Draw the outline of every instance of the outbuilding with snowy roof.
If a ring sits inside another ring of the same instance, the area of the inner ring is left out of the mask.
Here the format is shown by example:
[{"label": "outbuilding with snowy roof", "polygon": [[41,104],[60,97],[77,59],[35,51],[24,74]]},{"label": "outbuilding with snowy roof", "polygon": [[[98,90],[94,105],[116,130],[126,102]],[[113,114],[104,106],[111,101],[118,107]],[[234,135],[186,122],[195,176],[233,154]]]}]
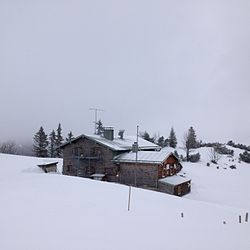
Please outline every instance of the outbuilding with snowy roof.
[{"label": "outbuilding with snowy roof", "polygon": [[173,152],[173,150],[169,148],[165,148],[158,151],[147,151],[129,152],[121,154],[115,157],[113,161],[119,166],[120,182],[126,184],[141,186],[149,186],[158,189],[158,180],[165,177],[174,175],[179,172],[183,168],[177,156]]},{"label": "outbuilding with snowy roof", "polygon": [[158,191],[162,192],[179,196],[182,196],[190,192],[191,190],[191,179],[190,179],[183,175],[175,175],[173,176],[164,178],[159,180],[158,185]]}]

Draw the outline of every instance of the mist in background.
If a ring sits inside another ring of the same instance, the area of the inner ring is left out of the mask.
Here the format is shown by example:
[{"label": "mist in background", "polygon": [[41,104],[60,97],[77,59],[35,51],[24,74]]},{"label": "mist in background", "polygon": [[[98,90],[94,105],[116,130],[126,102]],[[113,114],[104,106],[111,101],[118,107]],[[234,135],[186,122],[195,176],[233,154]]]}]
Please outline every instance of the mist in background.
[{"label": "mist in background", "polygon": [[33,1],[1,0],[0,8],[0,141],[11,139],[18,141],[30,141],[41,125],[48,134],[61,123],[65,135],[71,130],[75,136],[84,133],[94,133],[94,112],[89,108],[99,108],[106,111],[97,113],[105,126],[114,126],[116,130],[125,129],[125,134],[135,135],[137,124],[142,132],[146,130],[151,134],[168,136],[173,125],[181,145],[184,132],[191,126],[195,128],[198,139],[205,141],[218,141],[225,142],[232,140],[250,145],[250,117],[248,113],[250,105],[250,2],[246,0],[232,1],[228,0],[206,1],[151,1],[127,0],[59,1],[55,0]]}]

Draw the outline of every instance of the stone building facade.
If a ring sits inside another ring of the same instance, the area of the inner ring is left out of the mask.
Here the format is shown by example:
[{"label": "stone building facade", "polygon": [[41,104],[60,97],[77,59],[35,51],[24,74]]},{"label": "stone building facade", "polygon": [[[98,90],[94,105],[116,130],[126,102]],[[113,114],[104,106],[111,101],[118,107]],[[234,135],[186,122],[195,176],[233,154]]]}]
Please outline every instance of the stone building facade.
[{"label": "stone building facade", "polygon": [[[161,150],[158,146],[141,138],[131,137],[123,138],[116,138],[109,133],[107,139],[105,136],[95,135],[82,135],[62,145],[63,153],[63,174],[67,175],[91,178],[94,176],[101,175],[105,177],[104,179],[111,182],[117,182],[123,184],[149,188],[158,189],[159,180],[168,176],[172,176],[180,171],[182,167],[177,157],[171,152],[165,150]],[[138,142],[135,148],[135,142]]]},{"label": "stone building facade", "polygon": [[99,144],[95,141],[92,140],[87,137],[83,136],[79,138],[66,145],[63,145],[63,174],[67,175],[83,177],[89,177],[93,174],[105,174],[113,176],[117,176],[117,167],[111,161],[118,152],[117,151],[113,151],[109,148]]}]

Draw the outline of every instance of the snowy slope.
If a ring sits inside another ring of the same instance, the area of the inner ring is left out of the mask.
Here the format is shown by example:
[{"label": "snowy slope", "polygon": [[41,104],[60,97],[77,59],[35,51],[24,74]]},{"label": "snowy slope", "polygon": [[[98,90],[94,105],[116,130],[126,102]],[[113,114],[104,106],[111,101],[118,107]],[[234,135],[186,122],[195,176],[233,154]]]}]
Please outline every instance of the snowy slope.
[{"label": "snowy slope", "polygon": [[[192,192],[184,197],[186,198],[205,201],[236,207],[248,209],[250,210],[250,199],[248,198],[250,193],[250,184],[249,180],[250,176],[250,164],[239,162],[239,153],[244,152],[241,150],[226,146],[230,149],[234,149],[234,156],[230,157],[226,155],[221,155],[217,165],[212,163],[211,164],[209,156],[211,148],[207,147],[197,149],[201,156],[201,160],[197,163],[191,163],[183,162],[183,172],[192,179]],[[235,165],[236,169],[230,169],[231,165]],[[210,164],[209,168],[207,165],[208,161]]]},{"label": "snowy slope", "polygon": [[[44,174],[36,167],[43,159],[6,155],[0,154],[0,249],[9,250],[30,250],[37,249],[41,250],[70,249],[126,250],[173,249],[198,250],[215,249],[222,250],[237,249],[246,250],[250,249],[250,223],[238,223],[238,215],[245,215],[246,209],[237,208],[186,199],[146,190],[132,188],[131,211],[127,212],[128,187],[117,184],[100,182],[82,178],[64,176],[57,174]],[[194,178],[195,186],[199,183]],[[183,211],[185,218],[180,218]]]}]

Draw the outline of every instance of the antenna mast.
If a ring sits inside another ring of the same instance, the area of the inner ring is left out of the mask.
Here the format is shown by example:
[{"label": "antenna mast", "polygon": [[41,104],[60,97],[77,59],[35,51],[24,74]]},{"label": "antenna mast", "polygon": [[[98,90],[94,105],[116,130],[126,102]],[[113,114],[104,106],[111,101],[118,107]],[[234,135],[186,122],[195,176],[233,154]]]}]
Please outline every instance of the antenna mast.
[{"label": "antenna mast", "polygon": [[97,134],[97,117],[99,110],[100,112],[103,111],[101,112],[105,111],[103,109],[93,108],[88,109],[94,111],[95,115],[94,128],[94,134]]}]

